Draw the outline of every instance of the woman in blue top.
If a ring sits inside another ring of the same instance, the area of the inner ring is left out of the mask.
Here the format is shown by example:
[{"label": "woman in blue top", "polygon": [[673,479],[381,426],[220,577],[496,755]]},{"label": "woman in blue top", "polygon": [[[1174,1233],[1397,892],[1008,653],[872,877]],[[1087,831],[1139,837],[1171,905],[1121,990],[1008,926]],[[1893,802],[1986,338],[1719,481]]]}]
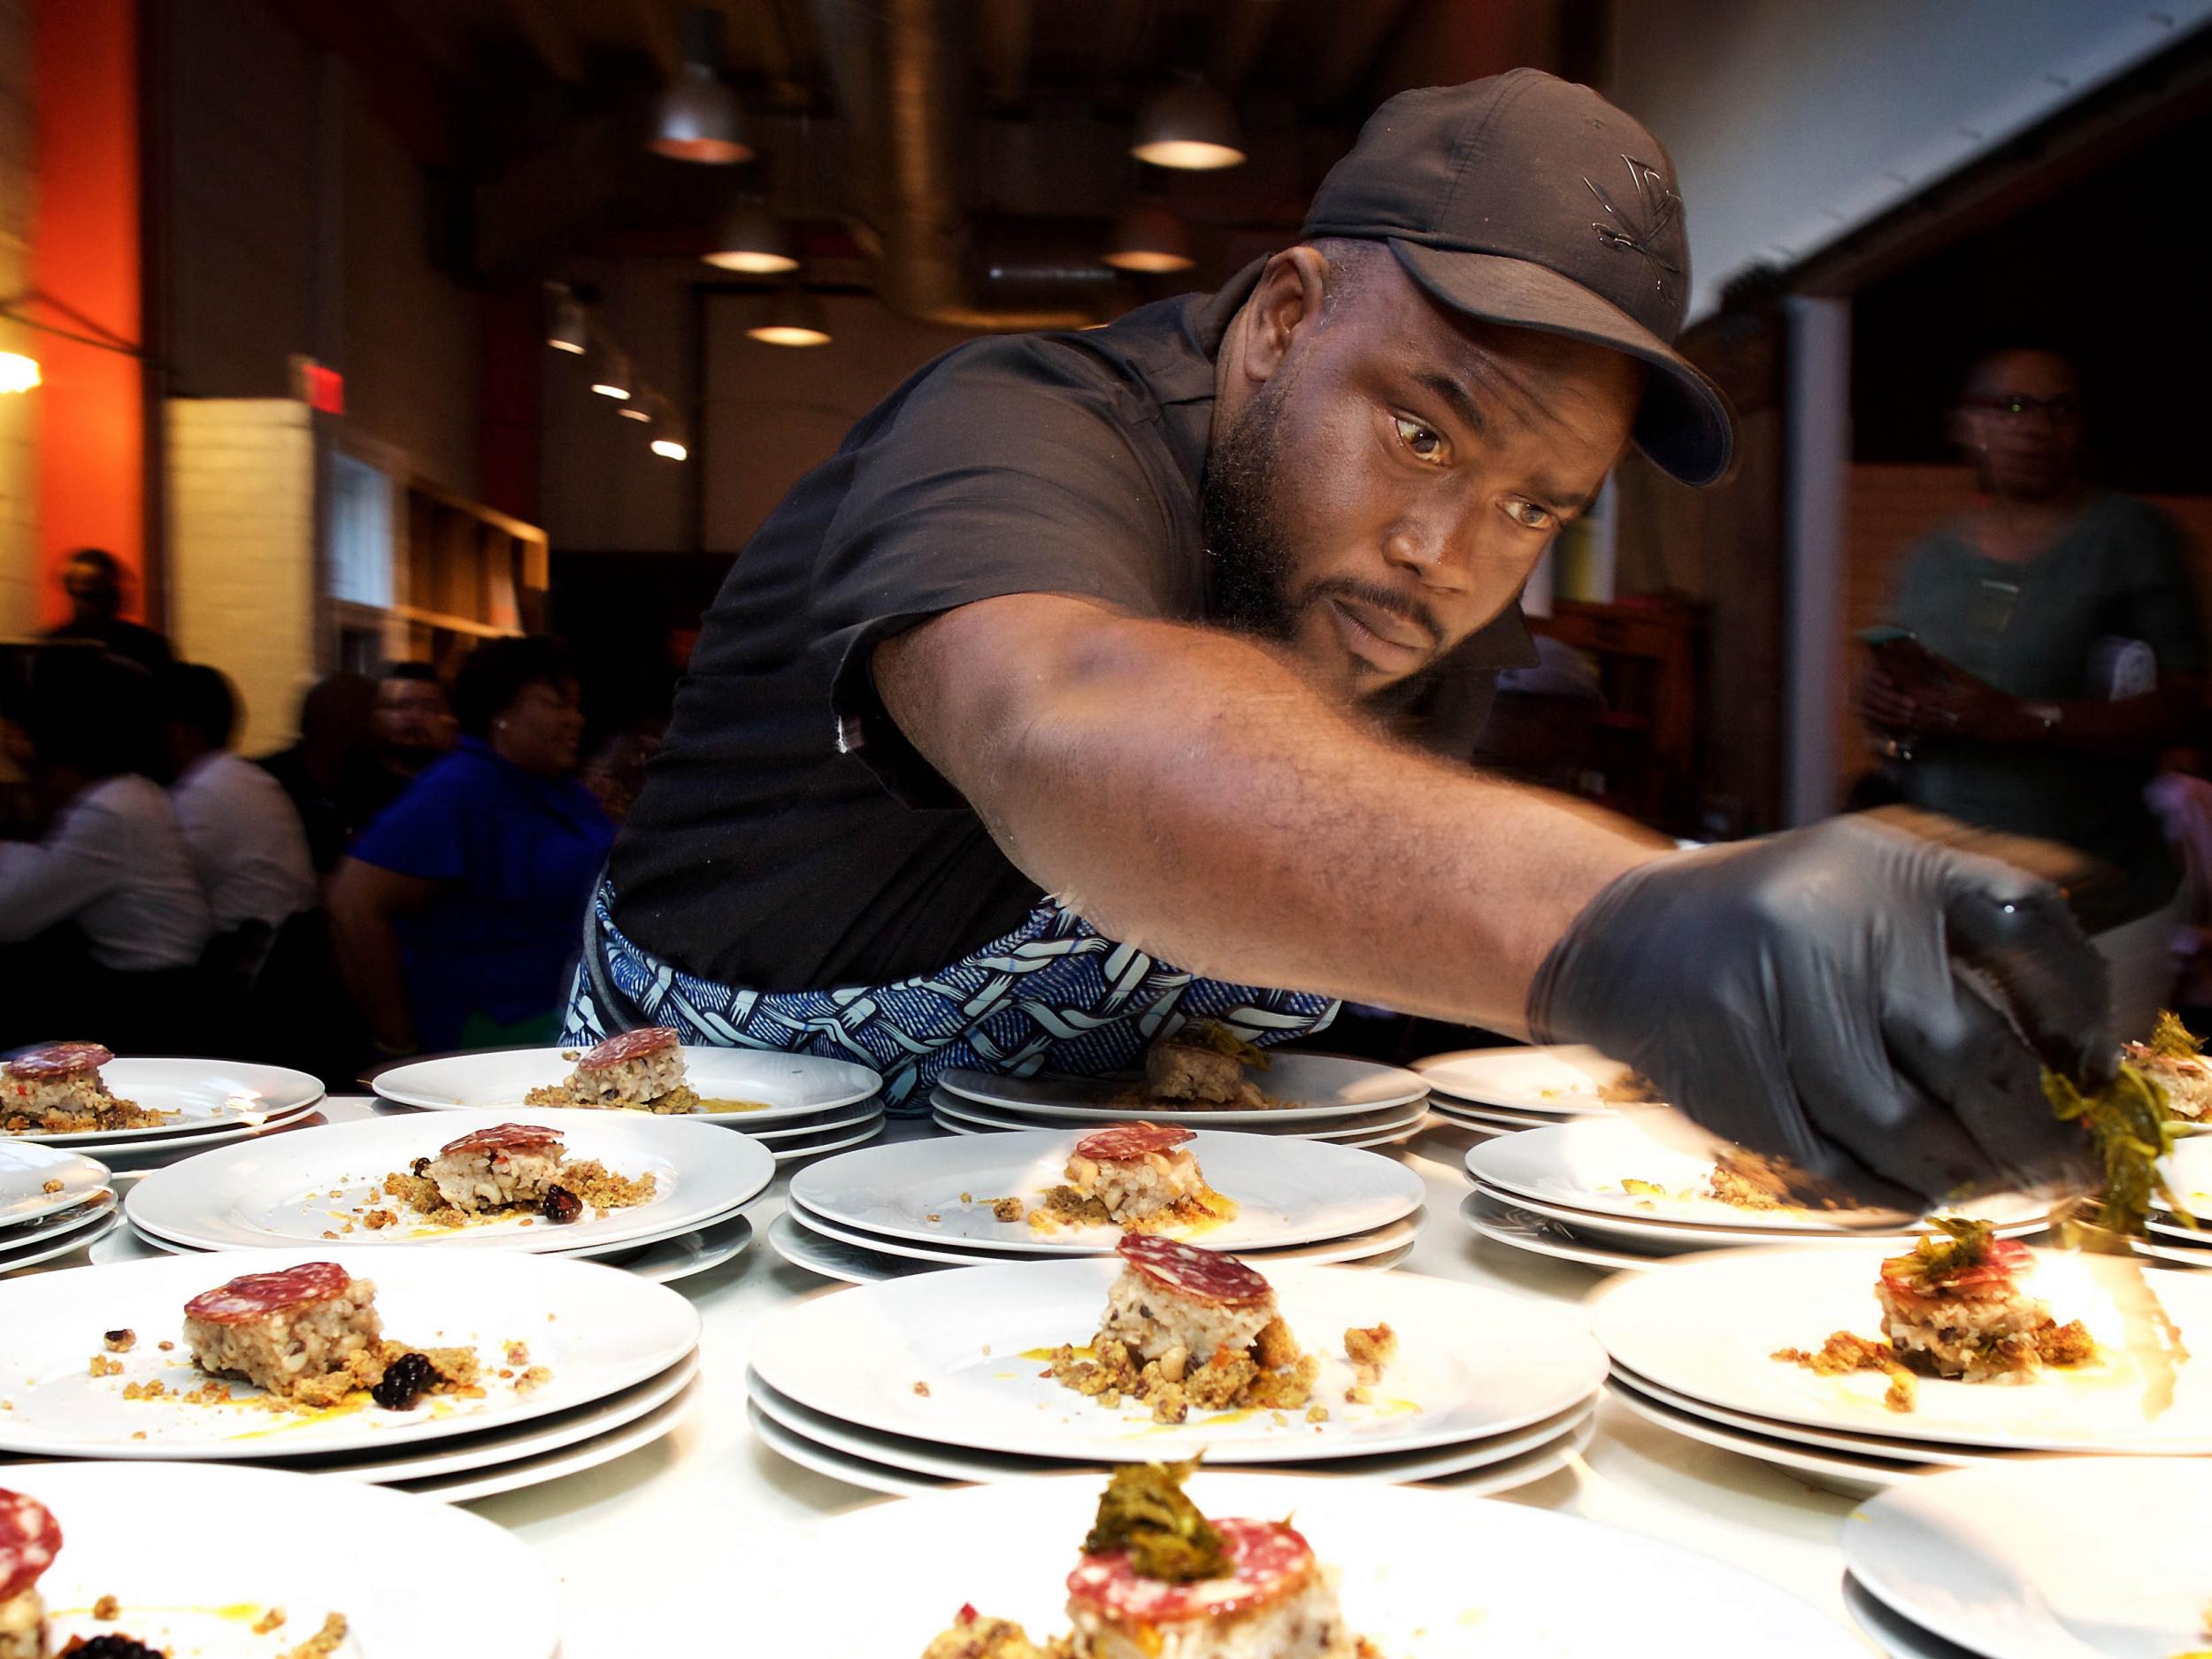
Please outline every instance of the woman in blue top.
[{"label": "woman in blue top", "polygon": [[347,982],[382,1049],[396,1054],[543,1041],[553,1036],[585,908],[615,827],[575,773],[583,724],[572,657],[559,640],[534,636],[488,641],[471,653],[459,672],[452,698],[464,735],[457,749],[426,770],[367,829],[337,871],[329,901],[336,946]]}]

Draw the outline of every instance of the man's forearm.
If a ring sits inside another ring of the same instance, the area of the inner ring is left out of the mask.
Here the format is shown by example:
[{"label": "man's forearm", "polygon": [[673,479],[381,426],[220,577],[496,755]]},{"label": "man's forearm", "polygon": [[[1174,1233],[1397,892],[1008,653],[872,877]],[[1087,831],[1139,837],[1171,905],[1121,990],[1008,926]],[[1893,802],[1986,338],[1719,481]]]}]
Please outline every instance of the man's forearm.
[{"label": "man's forearm", "polygon": [[1090,611],[1087,621],[1048,611],[1030,632],[1067,631],[1056,646],[1027,641],[1008,673],[978,672],[974,653],[999,649],[1004,635],[968,615],[1016,599],[951,612],[877,657],[879,687],[910,736],[976,806],[1013,861],[1109,933],[1208,977],[1315,990],[1439,1017],[1517,1030],[1531,977],[1567,923],[1612,878],[1663,850],[1663,844],[1624,820],[1417,753],[1338,710],[1266,650],[1218,633]]}]

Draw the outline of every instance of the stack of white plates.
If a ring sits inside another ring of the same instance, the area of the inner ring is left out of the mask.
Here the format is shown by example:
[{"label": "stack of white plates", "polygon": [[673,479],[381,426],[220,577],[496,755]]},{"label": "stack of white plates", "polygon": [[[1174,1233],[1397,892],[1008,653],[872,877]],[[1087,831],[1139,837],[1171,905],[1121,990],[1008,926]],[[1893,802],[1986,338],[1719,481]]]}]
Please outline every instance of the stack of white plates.
[{"label": "stack of white plates", "polygon": [[[1893,1253],[1929,1225],[1898,1210],[1864,1209],[1744,1209],[1706,1195],[1705,1184],[1724,1147],[1670,1112],[1586,1120],[1507,1134],[1471,1148],[1464,1163],[1475,1189],[1462,1212],[1474,1230],[1518,1249],[1614,1270],[1642,1270],[1710,1250],[1745,1247],[1821,1244],[1844,1238],[1889,1240]],[[1963,1208],[2008,1238],[2039,1231],[2048,1220],[2049,1202],[2013,1193],[1985,1194]],[[1659,1191],[1631,1190],[1631,1181]]]},{"label": "stack of white plates", "polygon": [[[218,1149],[144,1176],[129,1192],[123,1210],[143,1243],[170,1252],[312,1248],[324,1241],[359,1247],[498,1250],[595,1258],[664,1280],[704,1271],[739,1254],[753,1231],[741,1210],[767,1188],[776,1172],[773,1158],[751,1139],[686,1119],[628,1113],[524,1110],[394,1115],[319,1127],[259,1143]],[[561,1132],[570,1158],[596,1160],[616,1175],[655,1181],[652,1197],[635,1206],[595,1211],[563,1225],[530,1214],[510,1214],[458,1228],[434,1226],[381,1193],[383,1180],[455,1139],[501,1124],[536,1125]],[[372,1229],[364,1218],[373,1211],[397,1217],[395,1224]]]},{"label": "stack of white plates", "polygon": [[[1794,1598],[1740,1570],[1655,1538],[1525,1505],[1472,1501],[1463,1494],[1207,1469],[1191,1479],[1186,1490],[1207,1516],[1278,1519],[1291,1515],[1320,1563],[1334,1571],[1347,1624],[1387,1655],[1597,1655],[1618,1649],[1625,1609],[1632,1609],[1640,1659],[1711,1659],[1711,1655],[1784,1652],[1797,1659],[1864,1659],[1864,1649],[1847,1631]],[[922,1652],[964,1602],[986,1615],[1019,1621],[1040,1644],[1068,1630],[1066,1579],[1096,1512],[1101,1482],[1081,1477],[951,1492],[867,1507],[784,1530],[750,1575],[746,1609],[750,1652],[888,1655]]]},{"label": "stack of white plates", "polygon": [[2191,1226],[2162,1196],[2154,1199],[2154,1208],[2147,1218],[2147,1235],[2134,1243],[2141,1255],[2169,1263],[2212,1269],[2212,1138],[2198,1137],[2178,1141],[2168,1165],[2169,1183],[2196,1224]]},{"label": "stack of white plates", "polygon": [[[331,1613],[347,1623],[342,1659],[392,1659],[430,1652],[552,1659],[559,1645],[559,1585],[527,1546],[502,1527],[466,1511],[368,1486],[317,1482],[288,1471],[211,1464],[115,1463],[0,1465],[0,1486],[32,1496],[52,1513],[63,1533],[62,1548],[39,1583],[57,1646],[123,1632],[163,1653],[202,1657],[286,1653],[315,1635]],[[282,1624],[257,1640],[247,1636],[274,1611]],[[109,1597],[118,1604],[112,1615],[96,1621],[91,1609]],[[242,1548],[240,1528],[253,1525],[251,1545]]]},{"label": "stack of white plates", "polygon": [[[944,1267],[1112,1255],[1121,1233],[1107,1225],[1040,1231],[1023,1219],[998,1221],[992,1201],[1010,1197],[1034,1210],[1064,1178],[1064,1165],[1084,1132],[1028,1131],[873,1147],[826,1160],[793,1177],[786,1214],[769,1233],[772,1245],[799,1266],[856,1282],[899,1277],[901,1266]],[[1235,1218],[1166,1231],[1205,1248],[1233,1252],[1265,1271],[1272,1262],[1349,1262],[1386,1267],[1403,1258],[1425,1221],[1422,1179],[1394,1159],[1333,1143],[1228,1132],[1199,1131],[1187,1145],[1210,1186],[1238,1204]],[[851,1255],[831,1257],[810,1248],[816,1239]]]},{"label": "stack of white plates", "polygon": [[2051,1369],[2013,1386],[1920,1378],[1915,1410],[1896,1412],[1885,1406],[1886,1377],[1874,1372],[1824,1377],[1772,1356],[1783,1348],[1816,1349],[1838,1330],[1878,1339],[1881,1317],[1873,1290],[1884,1249],[1839,1247],[1809,1251],[1746,1250],[1699,1256],[1671,1272],[1624,1277],[1606,1286],[1595,1306],[1596,1331],[1612,1359],[1614,1388],[1626,1405],[1677,1432],[1792,1470],[1810,1483],[1857,1494],[1945,1468],[2015,1465],[2055,1454],[2212,1456],[2212,1359],[2185,1356],[2212,1346],[2212,1279],[2143,1267],[2126,1258],[2039,1250],[2030,1288],[2060,1321],[2083,1319],[2098,1345],[2095,1359],[2080,1368]]},{"label": "stack of white plates", "polygon": [[[588,1262],[500,1251],[328,1250],[195,1255],[66,1270],[0,1281],[0,1451],[41,1457],[251,1463],[390,1486],[456,1502],[518,1488],[596,1465],[670,1432],[695,1395],[699,1315],[680,1293]],[[193,1296],[240,1276],[315,1260],[336,1261],[355,1277],[373,1280],[385,1335],[398,1340],[474,1348],[488,1369],[482,1398],[435,1395],[405,1413],[364,1403],[312,1414],[272,1414],[252,1386],[233,1379],[231,1403],[189,1403],[206,1378],[193,1366],[182,1337],[183,1307]],[[544,1366],[551,1376],[526,1394],[498,1372]],[[136,1337],[129,1352],[104,1356],[103,1334],[121,1328]],[[125,1400],[126,1386],[158,1380],[166,1386],[161,1398]],[[119,1373],[91,1376],[93,1356],[116,1359]],[[507,1357],[514,1343],[527,1346],[518,1364]]]},{"label": "stack of white plates", "polygon": [[2201,1461],[2140,1458],[2071,1458],[1950,1473],[1879,1494],[1854,1513],[1843,1532],[1847,1605],[1875,1643],[1896,1659],[2040,1659],[2097,1654],[2156,1659],[2202,1651],[2212,1639],[2212,1609],[2207,1606],[2203,1542],[2212,1532],[2212,1483]]},{"label": "stack of white plates", "polygon": [[63,1147],[101,1160],[113,1169],[150,1168],[221,1143],[250,1138],[299,1123],[325,1096],[321,1082],[306,1073],[279,1067],[212,1059],[119,1056],[99,1069],[109,1093],[147,1109],[173,1115],[157,1126],[127,1130],[96,1130],[63,1133],[37,1132],[0,1136],[0,1141]]},{"label": "stack of white plates", "polygon": [[1188,1110],[1146,1100],[1140,1079],[1014,1078],[957,1069],[943,1072],[930,1099],[939,1126],[961,1133],[1100,1125],[1133,1119],[1369,1145],[1403,1140],[1419,1128],[1426,1114],[1427,1084],[1409,1071],[1356,1059],[1318,1054],[1272,1054],[1267,1070],[1251,1072],[1252,1081],[1277,1103],[1263,1109]]},{"label": "stack of white plates", "polygon": [[1432,1092],[1431,1110],[1454,1124],[1486,1137],[1580,1118],[1642,1110],[1639,1105],[1609,1102],[1601,1093],[1621,1085],[1631,1075],[1629,1067],[1583,1045],[1505,1047],[1442,1053],[1414,1063],[1413,1068]]},{"label": "stack of white plates", "polygon": [[118,1205],[106,1167],[85,1156],[52,1148],[0,1140],[0,1274],[55,1259],[96,1241],[118,1224]]},{"label": "stack of white plates", "polygon": [[[1265,1269],[1292,1333],[1323,1362],[1313,1399],[1328,1415],[1312,1423],[1304,1410],[1194,1413],[1181,1425],[1162,1425],[1136,1401],[1108,1408],[1040,1374],[1056,1344],[1087,1342],[1097,1326],[1118,1262],[1081,1260],[967,1269],[926,1279],[884,1282],[788,1305],[760,1325],[747,1382],[757,1436],[794,1462],[870,1489],[903,1493],[1202,1454],[1210,1466],[1263,1463],[1330,1475],[1502,1490],[1551,1473],[1586,1443],[1606,1365],[1578,1309],[1433,1279],[1294,1264]],[[1355,1376],[1340,1348],[1346,1329],[1383,1323],[1397,1332],[1400,1350],[1363,1405],[1345,1402]]]},{"label": "stack of white plates", "polygon": [[[689,1085],[710,1109],[684,1115],[688,1121],[738,1129],[766,1146],[780,1164],[860,1145],[881,1134],[886,1118],[877,1072],[847,1061],[747,1049],[687,1045],[680,1049]],[[511,1117],[534,1088],[557,1086],[574,1071],[572,1049],[519,1048],[442,1056],[391,1066],[366,1079],[380,1097],[396,1104],[433,1110],[491,1110]]]}]

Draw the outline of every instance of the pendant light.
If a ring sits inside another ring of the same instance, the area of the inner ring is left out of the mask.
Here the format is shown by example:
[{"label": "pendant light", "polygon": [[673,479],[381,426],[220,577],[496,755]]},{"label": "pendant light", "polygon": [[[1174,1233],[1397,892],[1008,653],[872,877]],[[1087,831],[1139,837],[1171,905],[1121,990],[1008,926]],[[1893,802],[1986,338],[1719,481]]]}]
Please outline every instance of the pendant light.
[{"label": "pendant light", "polygon": [[1170,273],[1191,270],[1197,263],[1192,252],[1188,225],[1180,216],[1159,203],[1140,202],[1124,212],[1118,219],[1102,260],[1113,268],[1138,273]]},{"label": "pendant light", "polygon": [[655,153],[675,159],[714,165],[730,165],[751,159],[757,153],[746,130],[742,111],[734,91],[722,80],[724,20],[720,10],[703,6],[691,9],[686,15],[684,62],[662,92],[649,146]]},{"label": "pendant light", "polygon": [[814,296],[796,288],[784,290],[771,305],[763,322],[745,330],[749,337],[764,343],[789,347],[815,347],[827,344],[833,339],[826,310]]},{"label": "pendant light", "polygon": [[1240,126],[1227,98],[1194,74],[1189,74],[1152,96],[1141,110],[1132,137],[1131,152],[1140,159],[1165,168],[1208,172],[1240,165],[1248,158]]},{"label": "pendant light", "polygon": [[655,456],[670,460],[683,461],[688,458],[688,443],[682,425],[664,399],[657,399],[649,438],[649,448]]},{"label": "pendant light", "polygon": [[610,347],[603,349],[599,367],[591,382],[591,390],[602,396],[626,402],[633,396],[631,365],[627,354]]},{"label": "pendant light", "polygon": [[576,355],[583,355],[588,348],[588,326],[584,307],[572,290],[562,284],[549,283],[546,285],[549,304],[546,339],[549,348]]},{"label": "pendant light", "polygon": [[749,198],[740,201],[723,223],[710,250],[703,256],[705,262],[718,268],[751,274],[783,274],[797,270],[800,265],[787,227],[758,200]]}]

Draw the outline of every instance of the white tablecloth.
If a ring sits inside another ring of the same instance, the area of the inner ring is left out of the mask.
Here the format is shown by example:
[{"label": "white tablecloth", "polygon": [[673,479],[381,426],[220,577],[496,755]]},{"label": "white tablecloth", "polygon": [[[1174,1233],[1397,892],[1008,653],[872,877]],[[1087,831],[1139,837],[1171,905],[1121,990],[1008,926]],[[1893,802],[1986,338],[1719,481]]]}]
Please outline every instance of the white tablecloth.
[{"label": "white tablecloth", "polygon": [[[544,1486],[485,1500],[472,1507],[528,1540],[562,1580],[564,1659],[634,1659],[641,1654],[742,1650],[748,1579],[768,1544],[793,1525],[864,1503],[896,1502],[795,1467],[755,1440],[747,1422],[743,1381],[752,1330],[764,1313],[796,1297],[842,1290],[783,1262],[760,1237],[733,1263],[677,1284],[702,1313],[703,1401],[674,1434],[602,1467]],[[1644,1422],[1608,1397],[1600,1409],[1598,1436],[1575,1465],[1499,1500],[1556,1509],[1705,1551],[1774,1582],[1844,1624],[1839,1532],[1851,1501],[1807,1487],[1772,1467],[1677,1437]],[[1429,1189],[1427,1228],[1397,1271],[1474,1282],[1548,1298],[1582,1301],[1603,1280],[1600,1271],[1525,1255],[1474,1235],[1457,1214],[1467,1185],[1460,1162],[1469,1138],[1450,1127],[1431,1126],[1403,1147],[1386,1149],[1421,1174]],[[760,1233],[783,1207],[786,1178],[747,1210]],[[332,1100],[325,1116],[340,1121],[377,1110],[365,1098]],[[893,1124],[892,1137],[934,1135],[927,1122]]]}]

